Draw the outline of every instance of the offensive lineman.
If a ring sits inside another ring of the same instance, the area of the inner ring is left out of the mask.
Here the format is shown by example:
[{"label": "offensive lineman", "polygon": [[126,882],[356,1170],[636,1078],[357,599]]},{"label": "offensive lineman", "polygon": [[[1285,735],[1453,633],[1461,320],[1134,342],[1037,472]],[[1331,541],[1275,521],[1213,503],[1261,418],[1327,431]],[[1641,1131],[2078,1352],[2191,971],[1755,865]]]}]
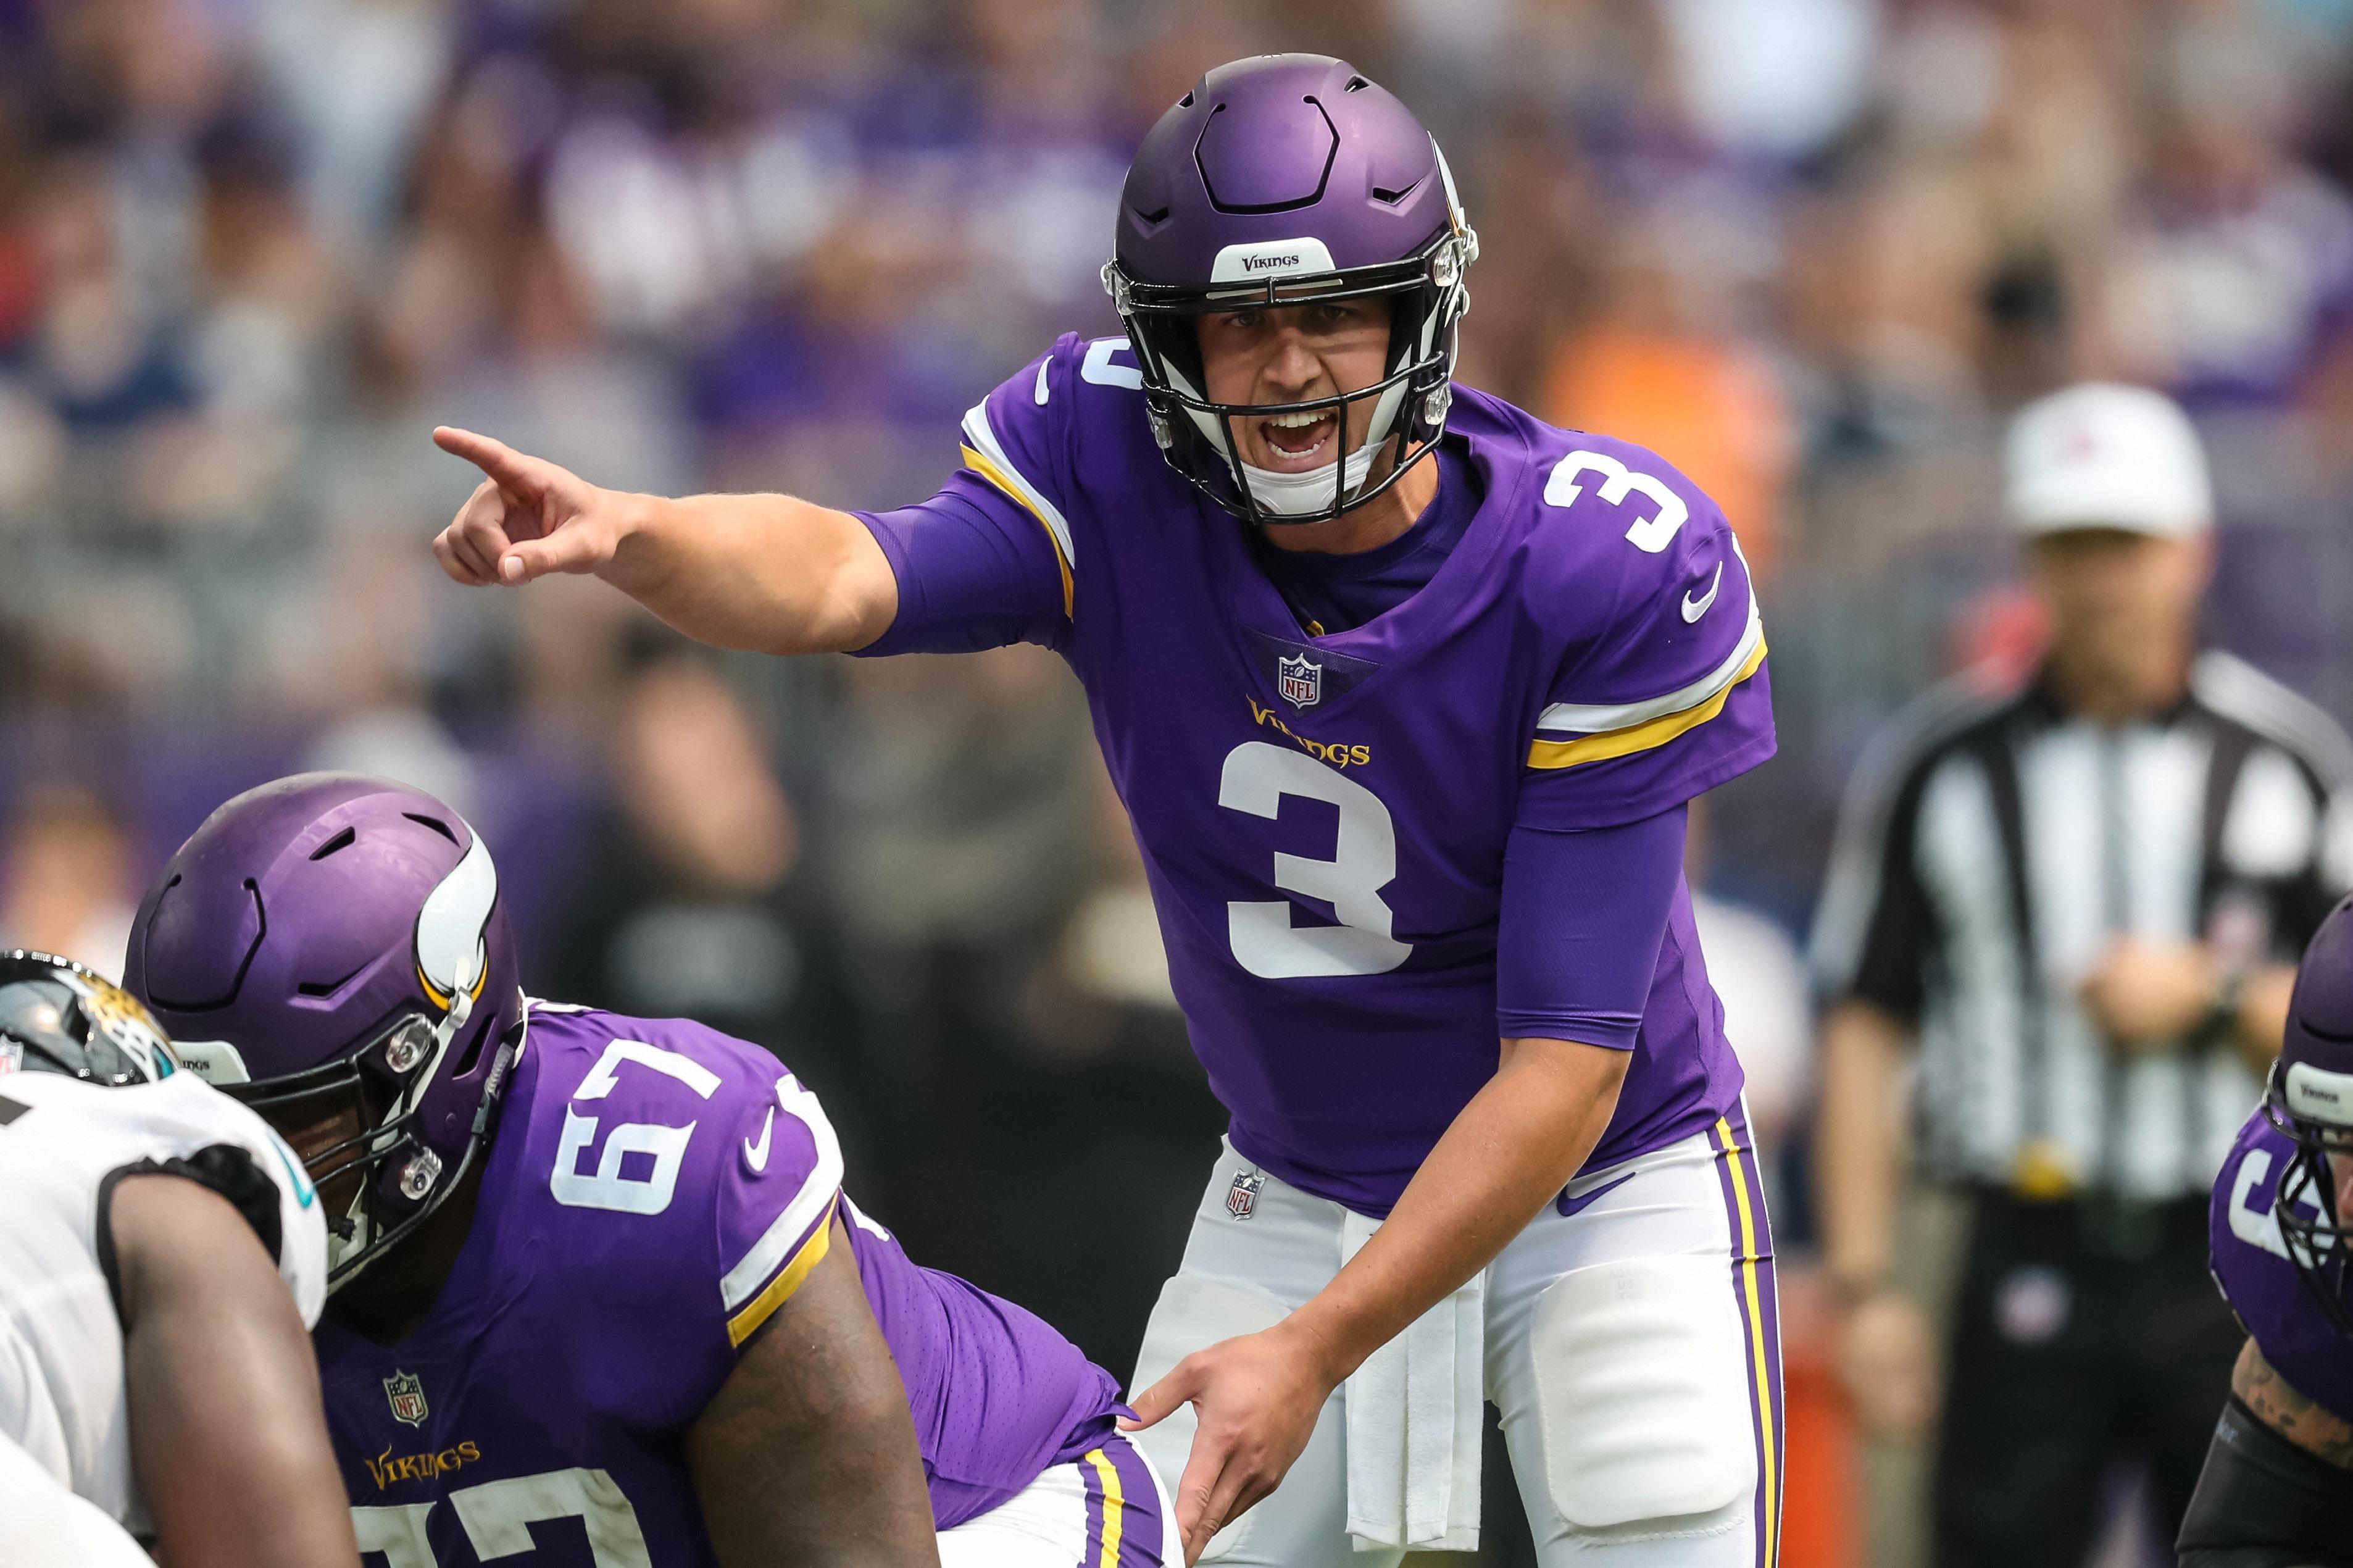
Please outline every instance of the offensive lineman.
[{"label": "offensive lineman", "polygon": [[1147,866],[1178,1000],[1231,1128],[1182,1263],[1149,1324],[1134,1404],[1155,1461],[1173,1477],[1187,1552],[1239,1563],[1393,1565],[1407,1549],[1474,1544],[1481,1396],[1498,1404],[1543,1561],[1726,1567],[1774,1561],[1780,1414],[1770,1247],[1732,1057],[1699,952],[1681,871],[1686,802],[1773,752],[1765,644],[1747,573],[1718,508],[1655,454],[1604,436],[1558,430],[1451,379],[1472,236],[1435,144],[1404,105],[1340,60],[1295,54],[1242,60],[1207,74],[1148,133],[1127,177],[1106,276],[1126,337],[1060,341],[965,417],[965,466],[932,501],[889,514],[839,513],[777,494],[664,500],[607,492],[478,434],[441,429],[435,440],[489,475],[434,546],[460,583],[520,583],[551,571],[595,572],[700,640],[772,652],[964,651],[1029,640],[1061,652],[1079,676]]},{"label": "offensive lineman", "polygon": [[135,1538],[152,1541],[174,1568],[357,1568],[352,1524],[340,1500],[306,1330],[324,1298],[325,1231],[314,1194],[290,1152],[254,1114],[180,1069],[161,1032],[129,996],[79,963],[17,949],[0,955],[0,1561],[14,1568],[153,1568]]},{"label": "offensive lineman", "polygon": [[843,1195],[840,1150],[817,1100],[766,1051],[692,1023],[525,1001],[496,870],[484,842],[445,804],[413,789],[354,775],[314,772],[260,786],[223,804],[165,866],[138,911],[130,941],[125,984],[183,1033],[182,1058],[269,1117],[306,1160],[332,1222],[331,1295],[315,1337],[328,1422],[361,1547],[397,1568],[468,1568],[533,1548],[608,1568],[945,1564],[952,1568],[1157,1568],[1164,1509],[1149,1466],[1115,1430],[1113,1380],[1037,1318],[951,1277],[923,1269]]},{"label": "offensive lineman", "polygon": [[2178,1539],[2181,1568],[2353,1568],[2353,899],[2338,905],[2316,934],[2299,968],[2281,1051],[2261,1104],[2246,1122],[2215,1184],[2210,1211],[2213,1276],[2250,1337],[2232,1372],[2232,1390]]}]

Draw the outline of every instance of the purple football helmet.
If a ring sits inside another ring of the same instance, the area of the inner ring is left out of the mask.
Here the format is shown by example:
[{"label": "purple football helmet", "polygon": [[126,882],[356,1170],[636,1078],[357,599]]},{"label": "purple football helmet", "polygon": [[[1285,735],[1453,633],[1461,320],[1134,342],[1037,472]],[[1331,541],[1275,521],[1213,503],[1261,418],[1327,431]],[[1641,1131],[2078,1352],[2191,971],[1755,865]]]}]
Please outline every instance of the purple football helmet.
[{"label": "purple football helmet", "polygon": [[[1478,249],[1433,138],[1398,100],[1337,58],[1293,53],[1243,59],[1211,70],[1148,132],[1124,181],[1113,258],[1103,272],[1139,363],[1152,430],[1172,468],[1230,514],[1258,524],[1324,521],[1383,493],[1440,439],[1448,409],[1459,323],[1469,302],[1463,277]],[[1383,377],[1372,386],[1327,398],[1280,405],[1231,405],[1208,400],[1195,322],[1203,313],[1274,308],[1372,295],[1391,300],[1390,342]],[[1302,413],[1335,415],[1345,434],[1348,406],[1371,402],[1367,438],[1356,453],[1335,451],[1327,493],[1321,470],[1296,477],[1250,469],[1239,453],[1232,419]],[[1377,475],[1377,460],[1394,437],[1389,467]]]},{"label": "purple football helmet", "polygon": [[339,1287],[417,1226],[458,1187],[490,1131],[499,1096],[520,1044],[523,1006],[513,939],[489,851],[463,819],[432,796],[396,783],[351,774],[311,773],[280,779],[238,795],[217,809],[167,863],[140,906],[130,939],[125,986],[177,1035],[183,1065],[255,1107],[289,1134],[341,1119],[349,1135],[304,1157],[322,1192],[339,1178],[354,1191],[347,1213],[330,1218],[330,1289]]},{"label": "purple football helmet", "polygon": [[2348,1248],[2353,1246],[2353,1217],[2337,1213],[2337,1184],[2328,1156],[2353,1155],[2353,898],[2332,909],[2307,947],[2295,980],[2281,1052],[2269,1075],[2263,1103],[2266,1115],[2296,1146],[2296,1154],[2279,1181],[2274,1208],[2292,1263],[2339,1330],[2353,1338],[2353,1301],[2348,1300]]}]

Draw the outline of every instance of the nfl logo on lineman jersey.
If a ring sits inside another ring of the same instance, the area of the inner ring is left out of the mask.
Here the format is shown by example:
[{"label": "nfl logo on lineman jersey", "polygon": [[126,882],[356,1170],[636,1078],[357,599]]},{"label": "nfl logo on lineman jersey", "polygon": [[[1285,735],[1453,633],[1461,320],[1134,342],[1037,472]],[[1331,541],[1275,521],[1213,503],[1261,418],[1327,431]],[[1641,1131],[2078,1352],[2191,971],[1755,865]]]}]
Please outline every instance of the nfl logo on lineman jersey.
[{"label": "nfl logo on lineman jersey", "polygon": [[1282,696],[1295,707],[1301,709],[1314,705],[1321,701],[1323,665],[1302,655],[1296,658],[1284,658],[1278,662],[1279,690]]},{"label": "nfl logo on lineman jersey", "polygon": [[413,1426],[420,1426],[429,1413],[420,1379],[415,1374],[396,1370],[394,1375],[382,1380],[391,1410],[396,1418]]},{"label": "nfl logo on lineman jersey", "polygon": [[1237,1174],[1227,1196],[1226,1206],[1230,1216],[1237,1220],[1247,1220],[1253,1214],[1256,1198],[1263,1184],[1263,1175],[1252,1170]]}]

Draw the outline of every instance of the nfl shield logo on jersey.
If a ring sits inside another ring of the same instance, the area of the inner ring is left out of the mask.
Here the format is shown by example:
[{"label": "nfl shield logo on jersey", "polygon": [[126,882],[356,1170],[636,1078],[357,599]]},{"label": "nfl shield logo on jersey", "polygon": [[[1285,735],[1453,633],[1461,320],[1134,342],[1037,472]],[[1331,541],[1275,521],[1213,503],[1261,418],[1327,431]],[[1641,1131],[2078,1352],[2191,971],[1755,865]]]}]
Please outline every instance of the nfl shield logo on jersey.
[{"label": "nfl shield logo on jersey", "polygon": [[1280,694],[1296,708],[1303,709],[1320,703],[1323,669],[1321,664],[1302,655],[1296,658],[1285,658],[1278,661],[1278,670]]},{"label": "nfl shield logo on jersey", "polygon": [[415,1374],[396,1370],[394,1375],[382,1380],[392,1413],[397,1420],[414,1426],[420,1426],[429,1413],[420,1379]]},{"label": "nfl shield logo on jersey", "polygon": [[1235,1177],[1226,1201],[1226,1206],[1230,1216],[1238,1220],[1248,1220],[1254,1211],[1255,1200],[1263,1184],[1263,1176],[1256,1171],[1242,1171]]}]

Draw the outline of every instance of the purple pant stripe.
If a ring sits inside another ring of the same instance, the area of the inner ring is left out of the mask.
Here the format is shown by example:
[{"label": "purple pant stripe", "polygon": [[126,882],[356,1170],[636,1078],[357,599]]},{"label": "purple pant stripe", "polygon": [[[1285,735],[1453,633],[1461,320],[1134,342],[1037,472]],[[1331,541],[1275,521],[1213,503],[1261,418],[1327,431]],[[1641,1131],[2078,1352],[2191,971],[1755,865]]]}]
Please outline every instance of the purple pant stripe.
[{"label": "purple pant stripe", "polygon": [[1098,1471],[1091,1457],[1082,1457],[1078,1462],[1082,1479],[1087,1512],[1084,1551],[1075,1568],[1101,1568],[1102,1539],[1104,1527],[1104,1492]]},{"label": "purple pant stripe", "polygon": [[1118,1568],[1182,1568],[1183,1555],[1165,1535],[1174,1527],[1162,1518],[1158,1494],[1147,1460],[1124,1436],[1114,1436],[1104,1444],[1103,1450],[1119,1477],[1124,1499],[1123,1526],[1118,1556]]},{"label": "purple pant stripe", "polygon": [[[1740,1312],[1744,1362],[1747,1366],[1751,1418],[1760,1435],[1759,1481],[1753,1516],[1758,1568],[1776,1568],[1786,1456],[1779,1338],[1770,1229],[1755,1155],[1741,1107],[1736,1105],[1712,1136],[1732,1240],[1732,1283]],[[1743,1199],[1754,1244],[1754,1258],[1743,1249]],[[1756,1354],[1761,1330],[1763,1365],[1761,1386]],[[1752,1315],[1748,1276],[1753,1267],[1756,1308]]]}]

